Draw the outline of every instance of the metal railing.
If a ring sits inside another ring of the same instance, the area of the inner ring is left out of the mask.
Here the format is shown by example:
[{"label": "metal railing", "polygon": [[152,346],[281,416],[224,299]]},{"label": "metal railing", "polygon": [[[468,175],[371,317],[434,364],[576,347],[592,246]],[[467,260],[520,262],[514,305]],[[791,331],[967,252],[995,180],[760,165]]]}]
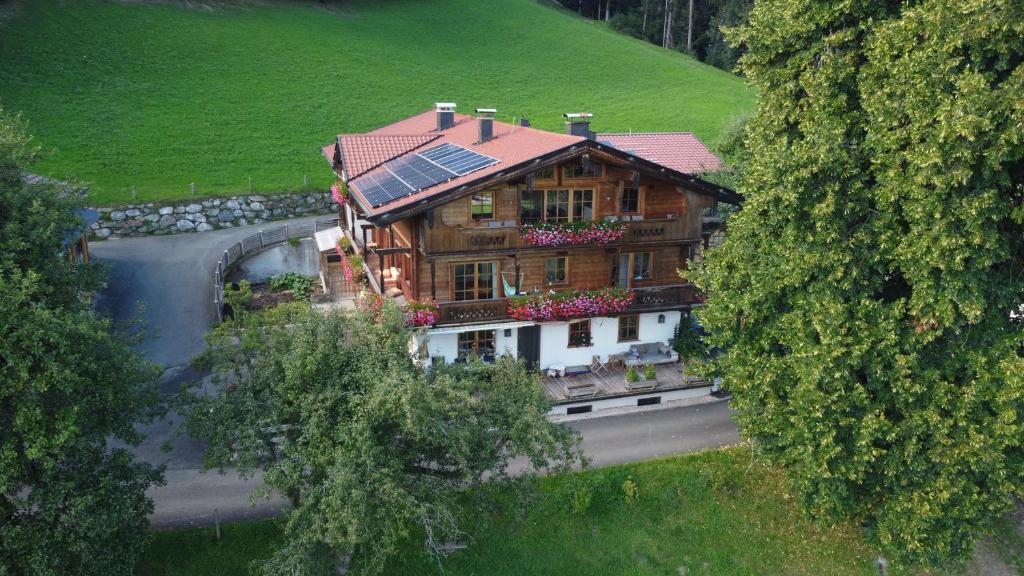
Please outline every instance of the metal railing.
[{"label": "metal railing", "polygon": [[265,249],[285,242],[293,238],[305,238],[312,237],[317,231],[341,225],[338,217],[316,219],[311,223],[287,224],[270,229],[261,230],[237,242],[224,251],[222,257],[218,260],[214,274],[214,305],[218,322],[223,321],[223,315],[225,276],[232,266],[245,257],[253,255]]}]

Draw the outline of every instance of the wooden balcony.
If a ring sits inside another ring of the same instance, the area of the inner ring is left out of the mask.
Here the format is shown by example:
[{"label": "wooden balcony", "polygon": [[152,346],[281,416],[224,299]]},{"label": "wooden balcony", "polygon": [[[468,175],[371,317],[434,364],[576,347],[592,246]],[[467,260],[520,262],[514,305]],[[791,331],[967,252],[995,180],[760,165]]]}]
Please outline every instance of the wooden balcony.
[{"label": "wooden balcony", "polygon": [[[552,249],[552,247],[537,247],[523,241],[518,223],[507,221],[502,226],[480,227],[453,227],[439,226],[432,230],[426,230],[424,248],[427,254],[466,253],[486,251],[516,251],[526,249]],[[622,240],[609,244],[612,246],[624,244],[673,242],[674,241],[699,240],[700,232],[688,230],[687,221],[683,218],[665,218],[626,222],[628,228]],[[565,245],[558,248],[571,248],[575,245]],[[581,245],[586,248],[593,245]]]},{"label": "wooden balcony", "polygon": [[439,303],[440,318],[437,325],[468,324],[482,322],[504,321],[508,319],[508,307],[506,298],[481,300]]},{"label": "wooden balcony", "polygon": [[667,309],[679,306],[695,304],[701,302],[698,291],[692,284],[674,286],[646,288],[634,290],[636,297],[631,310],[640,312]]},{"label": "wooden balcony", "polygon": [[[497,299],[439,303],[440,318],[437,325],[468,324],[490,322],[499,322],[509,320],[507,299]],[[629,312],[642,312],[666,310],[699,303],[698,293],[693,285],[679,285],[675,286],[635,289],[636,299]]]}]

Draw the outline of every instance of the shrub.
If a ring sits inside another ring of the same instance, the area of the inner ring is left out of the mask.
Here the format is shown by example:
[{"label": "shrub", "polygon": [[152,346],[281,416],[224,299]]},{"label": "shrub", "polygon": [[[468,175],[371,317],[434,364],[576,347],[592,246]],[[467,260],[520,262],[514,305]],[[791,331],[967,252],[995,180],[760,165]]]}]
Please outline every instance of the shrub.
[{"label": "shrub", "polygon": [[623,481],[622,486],[623,495],[625,503],[631,505],[636,503],[639,497],[639,485],[629,476]]},{"label": "shrub", "polygon": [[277,292],[288,290],[292,291],[298,298],[308,299],[314,281],[313,277],[307,276],[293,272],[288,272],[271,277],[268,281],[272,291]]},{"label": "shrub", "polygon": [[225,289],[223,295],[223,301],[224,305],[230,308],[233,314],[237,314],[246,308],[252,300],[253,296],[250,284],[247,280],[242,280],[234,285],[228,285]]},{"label": "shrub", "polygon": [[564,486],[565,490],[571,512],[576,515],[582,515],[588,512],[593,502],[594,492],[594,486],[589,474],[573,474],[568,477]]},{"label": "shrub", "polygon": [[638,381],[639,377],[638,372],[632,367],[627,368],[625,377],[627,382],[634,382]]},{"label": "shrub", "polygon": [[672,340],[672,349],[679,354],[680,359],[692,359],[703,358],[707,353],[706,346],[701,336],[702,329],[693,317],[688,316],[684,316],[676,327],[675,337]]},{"label": "shrub", "polygon": [[291,237],[287,239],[290,246],[297,247],[300,245],[300,238],[296,237]]}]

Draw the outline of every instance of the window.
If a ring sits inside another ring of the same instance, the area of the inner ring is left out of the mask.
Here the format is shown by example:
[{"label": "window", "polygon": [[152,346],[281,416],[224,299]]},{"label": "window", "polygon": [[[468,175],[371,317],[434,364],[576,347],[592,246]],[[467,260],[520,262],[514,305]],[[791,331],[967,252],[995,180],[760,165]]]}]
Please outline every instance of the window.
[{"label": "window", "polygon": [[548,258],[545,263],[545,281],[549,284],[563,284],[567,282],[567,257],[556,257],[552,258]]},{"label": "window", "polygon": [[566,409],[566,414],[569,415],[586,413],[590,413],[593,409],[593,405],[587,404],[589,405],[575,406],[571,406]]},{"label": "window", "polygon": [[596,162],[584,162],[581,158],[563,165],[563,176],[566,178],[578,178],[601,177],[603,173],[603,165]]},{"label": "window", "polygon": [[573,190],[573,208],[571,216],[571,220],[576,221],[583,221],[588,222],[592,220],[593,212],[593,190]]},{"label": "window", "polygon": [[459,301],[490,299],[494,297],[495,269],[494,263],[490,262],[482,263],[461,263],[453,265],[453,301]]},{"label": "window", "polygon": [[544,220],[552,222],[592,221],[594,212],[594,191],[589,189],[585,190],[543,190],[523,191],[520,195],[520,221],[525,224]]},{"label": "window", "polygon": [[588,347],[592,345],[591,330],[591,321],[588,319],[569,323],[569,347]]},{"label": "window", "polygon": [[463,332],[458,334],[458,359],[465,359],[471,355],[476,355],[482,358],[493,357],[495,353],[495,330],[479,330],[477,331]]},{"label": "window", "polygon": [[483,220],[493,218],[493,192],[479,192],[472,195],[470,200],[471,206],[471,215],[473,220]]},{"label": "window", "polygon": [[544,192],[546,196],[545,205],[545,219],[549,221],[570,221],[570,213],[569,190],[549,190]]},{"label": "window", "polygon": [[634,213],[639,212],[639,191],[637,187],[628,186],[623,188],[620,204],[620,212],[625,213]]},{"label": "window", "polygon": [[652,254],[649,252],[640,252],[638,253],[625,253],[620,255],[617,271],[617,276],[618,286],[622,288],[628,288],[632,286],[633,281],[649,280],[652,276]]},{"label": "window", "polygon": [[532,177],[536,179],[550,179],[554,178],[554,165],[549,165],[540,168],[532,173]]},{"label": "window", "polygon": [[520,196],[520,221],[523,223],[531,223],[543,220],[544,213],[543,209],[544,203],[544,190],[536,190],[528,191],[524,190]]},{"label": "window", "polygon": [[639,339],[639,316],[635,315],[628,315],[618,317],[618,342],[635,341]]},{"label": "window", "polygon": [[655,397],[650,397],[638,399],[637,406],[657,405],[661,403],[661,399],[660,395]]}]

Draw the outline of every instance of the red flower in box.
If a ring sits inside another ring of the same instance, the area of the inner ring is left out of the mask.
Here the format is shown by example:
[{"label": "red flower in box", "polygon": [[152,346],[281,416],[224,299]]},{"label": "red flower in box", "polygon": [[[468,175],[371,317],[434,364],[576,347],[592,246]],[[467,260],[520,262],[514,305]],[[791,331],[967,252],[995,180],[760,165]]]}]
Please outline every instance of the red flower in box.
[{"label": "red flower in box", "polygon": [[585,244],[604,245],[621,240],[625,234],[627,226],[624,222],[605,220],[585,222],[581,221],[569,222],[544,222],[522,226],[521,234],[524,241],[529,244],[537,246],[555,246],[571,244]]},{"label": "red flower in box", "polygon": [[407,303],[404,309],[405,326],[415,327],[430,326],[435,325],[439,319],[439,309],[435,302],[414,302]]},{"label": "red flower in box", "polygon": [[622,289],[612,288],[611,289],[582,291],[569,291],[550,294],[509,297],[508,312],[510,317],[517,320],[530,320],[541,321],[566,320],[574,318],[599,316],[627,311],[633,303],[635,297],[633,293]]}]

